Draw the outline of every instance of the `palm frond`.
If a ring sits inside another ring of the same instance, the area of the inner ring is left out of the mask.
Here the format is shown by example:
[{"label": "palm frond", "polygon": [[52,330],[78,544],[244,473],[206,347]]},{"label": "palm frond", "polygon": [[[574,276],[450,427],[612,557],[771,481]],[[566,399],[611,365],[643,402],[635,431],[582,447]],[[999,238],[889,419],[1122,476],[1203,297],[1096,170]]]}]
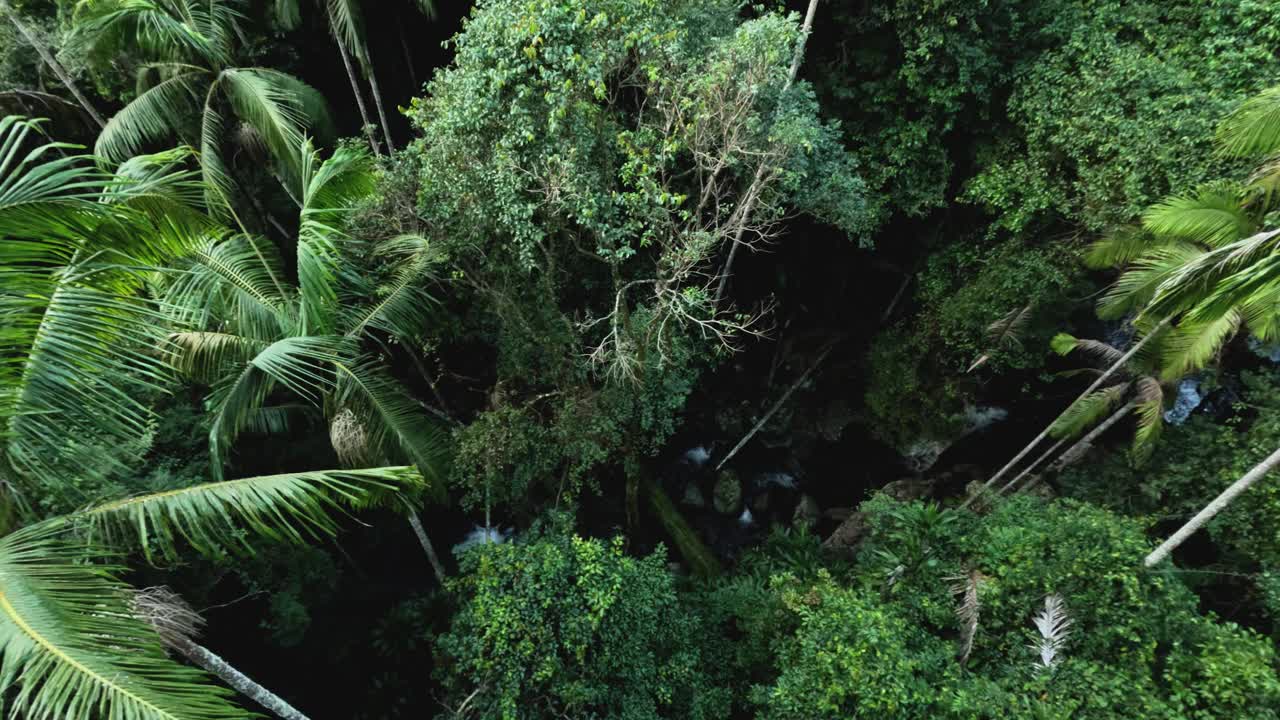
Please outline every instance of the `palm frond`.
[{"label": "palm frond", "polygon": [[369,58],[365,37],[364,19],[358,0],[325,0],[326,9],[331,30],[337,42],[342,43],[346,50],[357,59],[366,77],[369,69]]},{"label": "palm frond", "polygon": [[1223,346],[1239,329],[1242,319],[1239,311],[1233,309],[1215,318],[1202,317],[1198,319],[1186,318],[1164,339],[1161,351],[1162,363],[1161,377],[1167,381],[1174,381],[1190,373],[1205,367],[1215,359]]},{"label": "palm frond", "polygon": [[947,578],[952,584],[949,589],[956,598],[955,612],[960,625],[960,644],[957,654],[958,661],[962,667],[971,655],[980,619],[980,609],[979,586],[986,578],[975,568],[962,575]]},{"label": "palm frond", "polygon": [[[1098,303],[1098,316],[1103,319],[1119,319],[1133,312],[1147,308],[1160,289],[1173,278],[1184,272],[1188,265],[1201,259],[1206,253],[1195,245],[1184,242],[1175,242],[1153,248],[1134,261],[1131,265],[1117,280]],[[1167,316],[1168,312],[1158,316]]]},{"label": "palm frond", "polygon": [[1144,228],[1155,236],[1168,239],[1178,239],[1214,247],[1218,247],[1255,233],[1257,223],[1244,206],[1244,190],[1233,183],[1214,183],[1198,188],[1193,194],[1169,197],[1153,205],[1144,212],[1142,219]]},{"label": "palm frond", "polygon": [[121,162],[144,151],[150,146],[186,135],[188,129],[195,127],[194,119],[198,117],[201,100],[199,93],[201,80],[209,77],[205,71],[198,69],[165,79],[139,95],[109,119],[96,141],[95,148],[96,153],[115,162]]},{"label": "palm frond", "polygon": [[282,29],[288,30],[292,30],[297,28],[301,22],[301,14],[298,0],[274,0],[274,17]]},{"label": "palm frond", "polygon": [[1280,229],[1262,232],[1215,249],[1202,255],[1188,258],[1164,278],[1148,300],[1146,312],[1154,316],[1167,317],[1196,308],[1197,312],[1209,316],[1219,316],[1247,300],[1249,296],[1280,278]]},{"label": "palm frond", "polygon": [[1132,383],[1123,383],[1100,389],[1078,400],[1066,409],[1050,428],[1050,435],[1056,438],[1069,438],[1077,436],[1097,423],[1122,403]]},{"label": "palm frond", "polygon": [[375,187],[372,161],[366,153],[349,147],[340,148],[327,161],[321,162],[309,141],[305,141],[302,149],[301,178],[303,186],[303,205],[300,216],[297,250],[302,322],[306,332],[315,333],[334,332],[338,302],[337,286],[339,271],[338,243],[348,239],[344,228],[348,217],[358,204],[372,193]]},{"label": "palm frond", "polygon": [[197,63],[213,67],[225,65],[230,61],[230,37],[234,32],[234,23],[242,16],[228,3],[204,3],[188,0],[99,0],[95,2],[80,2],[75,6],[73,42],[84,47],[93,55],[104,58],[123,52],[142,55],[146,59]]},{"label": "palm frond", "polygon": [[204,329],[216,320],[219,325],[215,330],[231,332],[259,340],[276,339],[291,332],[295,322],[294,299],[280,295],[275,280],[283,275],[283,266],[270,243],[245,236],[236,236],[228,239],[212,238],[188,255],[189,267],[171,273],[170,282],[161,295],[165,308],[179,328]]},{"label": "palm frond", "polygon": [[223,91],[238,117],[257,131],[289,185],[290,193],[299,194],[300,157],[305,134],[313,119],[308,117],[308,111],[315,111],[308,105],[315,101],[310,96],[316,92],[297,79],[277,71],[259,68],[236,68],[224,70],[220,76]]},{"label": "palm frond", "polygon": [[242,367],[266,347],[266,342],[234,334],[206,331],[186,331],[169,333],[166,348],[170,364],[180,373],[199,382],[211,383],[225,376],[232,366]]},{"label": "palm frond", "polygon": [[1280,148],[1280,86],[1270,88],[1247,100],[1225,118],[1218,128],[1217,141],[1221,152],[1233,157],[1258,157],[1275,154]]},{"label": "palm frond", "polygon": [[56,522],[27,527],[0,539],[0,694],[10,699],[8,714],[14,717],[90,720],[103,717],[118,720],[245,720],[253,716],[230,702],[228,691],[209,684],[206,674],[169,660],[155,631],[131,614],[128,588],[116,578],[117,568],[94,563],[94,554],[87,546],[64,539]]},{"label": "palm frond", "polygon": [[415,494],[423,488],[422,478],[414,468],[402,466],[347,470],[319,470],[226,480],[108,502],[86,508],[71,518],[86,525],[92,539],[113,546],[131,544],[141,548],[149,560],[159,556],[172,561],[180,557],[180,544],[186,544],[200,552],[212,555],[226,550],[253,553],[255,537],[300,544],[319,537],[335,535],[339,528],[335,516],[384,504],[403,493]]},{"label": "palm frond", "polygon": [[1163,429],[1164,417],[1164,389],[1154,377],[1146,376],[1137,380],[1134,400],[1137,417],[1137,428],[1134,436],[1131,455],[1135,467],[1143,465],[1154,451],[1156,443]]},{"label": "palm frond", "polygon": [[407,459],[419,469],[433,491],[440,491],[449,461],[447,434],[410,396],[389,377],[375,359],[368,358],[354,363],[337,362],[338,380],[335,406],[352,412],[364,428],[372,456]]},{"label": "palm frond", "polygon": [[[397,269],[389,284],[378,289],[380,297],[376,302],[349,314],[347,321],[347,336],[356,337],[369,327],[377,328],[403,339],[417,337],[423,329],[424,321],[423,309],[435,301],[422,286],[443,258],[432,243],[421,235],[405,234],[380,243],[375,254],[395,258]],[[350,297],[345,304],[355,307],[360,299]]]},{"label": "palm frond", "polygon": [[1064,356],[1074,352],[1078,352],[1105,367],[1109,367],[1120,360],[1125,355],[1122,351],[1104,342],[1098,340],[1077,338],[1065,333],[1058,333],[1051,341],[1051,347],[1055,353]]},{"label": "palm frond", "polygon": [[1111,230],[1090,245],[1084,256],[1084,262],[1087,267],[1094,269],[1102,269],[1120,267],[1129,263],[1143,254],[1159,241],[1142,227],[1128,225]]}]

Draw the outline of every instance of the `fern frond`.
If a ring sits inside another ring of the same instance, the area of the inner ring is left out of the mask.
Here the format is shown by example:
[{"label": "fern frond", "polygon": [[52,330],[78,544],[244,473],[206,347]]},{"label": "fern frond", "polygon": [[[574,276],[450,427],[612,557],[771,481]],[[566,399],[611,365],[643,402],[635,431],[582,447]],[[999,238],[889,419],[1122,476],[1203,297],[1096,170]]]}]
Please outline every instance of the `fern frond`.
[{"label": "fern frond", "polygon": [[1064,601],[1060,595],[1055,593],[1046,596],[1044,609],[1034,617],[1033,622],[1040,635],[1040,640],[1030,647],[1038,652],[1039,657],[1036,668],[1052,670],[1060,660],[1062,650],[1069,636],[1073,620],[1068,613]]}]

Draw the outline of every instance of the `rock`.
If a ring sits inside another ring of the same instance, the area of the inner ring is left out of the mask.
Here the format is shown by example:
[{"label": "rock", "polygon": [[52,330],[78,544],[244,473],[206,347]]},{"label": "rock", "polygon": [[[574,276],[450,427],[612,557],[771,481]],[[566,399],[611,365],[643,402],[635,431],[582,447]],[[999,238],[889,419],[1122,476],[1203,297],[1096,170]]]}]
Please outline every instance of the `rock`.
[{"label": "rock", "polygon": [[868,530],[866,513],[860,512],[854,512],[824,541],[823,547],[832,550],[844,552],[850,552],[855,549]]},{"label": "rock", "polygon": [[770,504],[770,496],[768,492],[764,492],[757,495],[751,500],[750,504],[753,514],[763,516],[768,512]]},{"label": "rock", "polygon": [[727,515],[737,515],[742,511],[743,491],[741,482],[736,472],[726,469],[719,472],[713,491],[713,507],[717,512]]},{"label": "rock", "polygon": [[691,482],[686,487],[681,502],[684,505],[696,508],[705,508],[706,504],[705,498],[697,483]]},{"label": "rock", "polygon": [[821,516],[821,510],[816,500],[811,496],[807,494],[802,494],[798,503],[793,513],[792,522],[796,527],[805,527],[811,529],[815,526],[818,520]]},{"label": "rock", "polygon": [[880,488],[880,492],[900,501],[908,501],[927,497],[932,493],[934,482],[918,476],[909,476],[891,482]]}]

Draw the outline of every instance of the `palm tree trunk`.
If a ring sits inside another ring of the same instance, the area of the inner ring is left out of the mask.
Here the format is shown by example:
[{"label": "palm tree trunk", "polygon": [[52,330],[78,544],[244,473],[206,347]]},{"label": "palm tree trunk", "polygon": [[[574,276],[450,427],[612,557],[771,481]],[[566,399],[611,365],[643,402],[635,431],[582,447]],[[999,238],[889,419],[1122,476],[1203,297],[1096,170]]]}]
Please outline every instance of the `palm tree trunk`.
[{"label": "palm tree trunk", "polygon": [[681,555],[689,565],[692,573],[698,578],[711,578],[720,574],[721,567],[715,558],[667,495],[657,484],[646,478],[641,481],[650,505]]},{"label": "palm tree trunk", "polygon": [[[1136,402],[1130,402],[1118,409],[1106,420],[1097,426],[1082,438],[1061,454],[1057,460],[1048,468],[1047,473],[1056,473],[1079,460],[1099,437],[1122,419],[1136,406]],[[1038,483],[1043,475],[1037,475],[1024,486],[1014,491],[1016,493],[1027,491]]]},{"label": "palm tree trunk", "polygon": [[446,580],[447,574],[424,528],[418,515],[415,511],[410,511],[408,518],[411,526],[416,536],[423,548],[431,565],[437,580],[443,588]]},{"label": "palm tree trunk", "polygon": [[372,65],[372,60],[369,59],[367,71],[373,97],[381,124],[386,144],[388,149],[388,153],[394,153],[396,149],[391,134],[388,121],[384,109],[379,86],[374,69]]},{"label": "palm tree trunk", "polygon": [[105,128],[105,122],[85,96],[81,92],[66,70],[56,59],[38,38],[34,35],[9,4],[8,0],[0,0],[0,11],[7,15],[14,26],[23,37],[39,55],[44,63],[48,66],[71,93],[84,111],[90,116],[100,129]]},{"label": "palm tree trunk", "polygon": [[1052,446],[1038,457],[1020,473],[999,489],[996,493],[997,496],[1001,496],[1025,477],[1036,469],[1043,462],[1050,457],[1066,442],[1066,437],[1054,443]]},{"label": "palm tree trunk", "polygon": [[[733,264],[751,215],[762,191],[766,172],[765,164],[761,164],[745,194],[743,211],[739,217],[728,257],[720,277],[712,307],[718,306],[727,286]],[[790,88],[796,77],[803,58],[807,41],[811,31],[818,0],[809,0],[808,6],[791,64],[788,77],[783,88],[783,94]]]},{"label": "palm tree trunk", "polygon": [[1225,490],[1144,559],[1144,566],[1151,567],[1159,563],[1188,538],[1230,504],[1238,496],[1263,477],[1280,465],[1280,449],[1276,449],[1273,453]]},{"label": "palm tree trunk", "polygon": [[382,154],[374,132],[374,125],[369,115],[349,54],[342,41],[335,36],[335,41],[338,46],[351,87],[356,100],[359,112],[361,116],[364,130],[373,151],[377,156]]},{"label": "palm tree trunk", "polygon": [[1048,436],[1050,430],[1070,408],[1094,391],[1119,370],[1149,341],[1171,323],[1172,318],[1165,318],[1143,338],[1136,343],[1105,371],[1058,416],[1051,422],[1011,460],[986,482],[978,492],[968,498],[959,508],[966,508],[1012,469]]},{"label": "palm tree trunk", "polygon": [[167,638],[168,644],[192,662],[218,677],[233,688],[283,720],[309,720],[309,718],[284,700],[239,671],[213,652],[186,637]]}]

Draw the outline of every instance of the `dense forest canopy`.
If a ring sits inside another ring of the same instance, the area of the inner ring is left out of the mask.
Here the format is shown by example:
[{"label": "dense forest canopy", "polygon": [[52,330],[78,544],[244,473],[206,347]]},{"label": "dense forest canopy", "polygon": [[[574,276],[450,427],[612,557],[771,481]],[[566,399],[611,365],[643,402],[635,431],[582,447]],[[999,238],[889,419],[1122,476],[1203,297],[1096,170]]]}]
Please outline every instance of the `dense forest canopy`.
[{"label": "dense forest canopy", "polygon": [[1280,5],[1270,0],[866,0],[862,2],[699,0],[325,0],[0,0],[0,714],[36,720],[208,720],[237,718],[676,719],[965,718],[1264,720],[1280,713],[1280,345]]}]

